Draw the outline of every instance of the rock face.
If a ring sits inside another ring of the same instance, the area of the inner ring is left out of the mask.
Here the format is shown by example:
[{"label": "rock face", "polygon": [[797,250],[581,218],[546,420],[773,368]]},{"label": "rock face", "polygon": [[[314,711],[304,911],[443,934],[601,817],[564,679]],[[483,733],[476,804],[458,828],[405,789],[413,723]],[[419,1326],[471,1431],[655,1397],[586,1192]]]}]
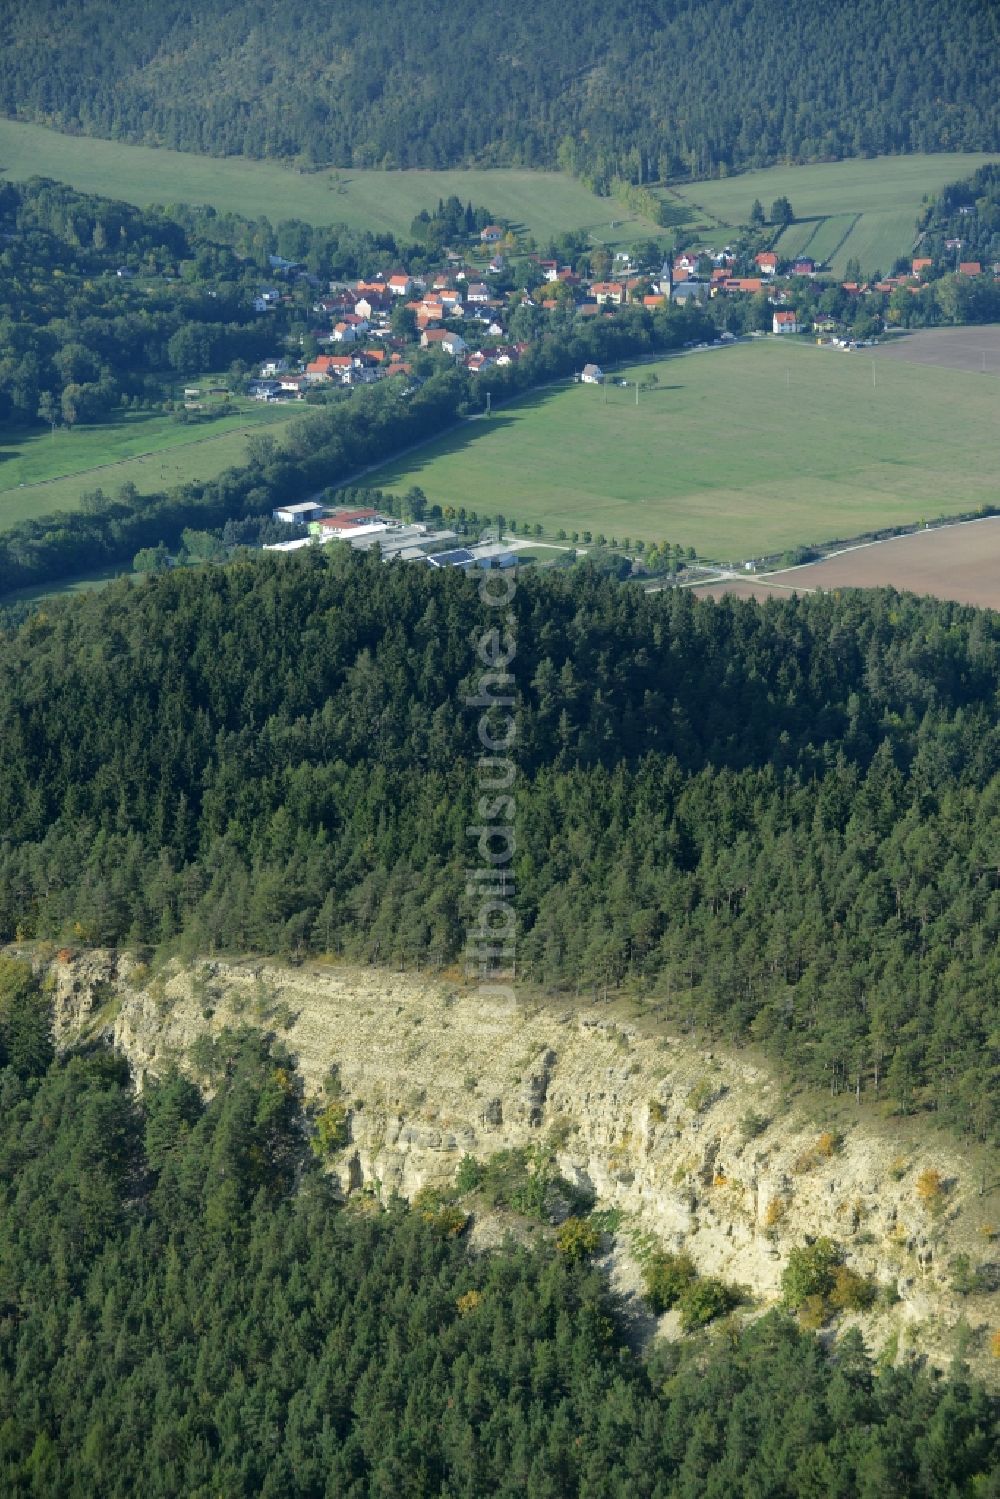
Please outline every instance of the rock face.
[{"label": "rock face", "polygon": [[[434,979],[342,968],[204,963],[151,978],[124,953],[62,954],[48,965],[62,1045],[85,1033],[105,1033],[128,1057],[138,1084],[185,1056],[199,1034],[247,1023],[275,1032],[295,1056],[307,1091],[316,1093],[334,1065],[349,1109],[350,1143],[334,1166],[342,1190],[411,1196],[423,1185],[451,1183],[463,1154],[486,1158],[501,1149],[543,1142],[554,1150],[562,1176],[595,1192],[601,1206],[620,1208],[632,1233],[653,1235],[665,1248],[688,1250],[700,1271],[748,1286],[763,1305],[777,1299],[788,1249],[822,1234],[839,1241],[855,1269],[899,1290],[898,1304],[865,1319],[864,1327],[876,1347],[892,1332],[945,1363],[953,1350],[949,1332],[962,1316],[982,1337],[1000,1318],[994,1297],[955,1297],[946,1267],[950,1257],[976,1240],[982,1208],[957,1147],[935,1140],[933,1157],[905,1149],[888,1128],[860,1113],[840,1142],[800,1108],[788,1110],[776,1080],[754,1063],[604,1018],[600,1005],[562,1014],[539,1006],[485,1003],[474,991]],[[917,1194],[917,1177],[930,1165],[953,1184],[937,1214]],[[986,1237],[979,1234],[976,1261],[990,1258]]]}]

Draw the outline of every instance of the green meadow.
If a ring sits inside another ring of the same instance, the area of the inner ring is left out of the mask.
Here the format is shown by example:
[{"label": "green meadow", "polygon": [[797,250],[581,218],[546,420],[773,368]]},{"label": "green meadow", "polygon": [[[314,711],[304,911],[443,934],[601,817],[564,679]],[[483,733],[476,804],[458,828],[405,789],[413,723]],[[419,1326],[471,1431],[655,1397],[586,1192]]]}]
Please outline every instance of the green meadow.
[{"label": "green meadow", "polygon": [[777,246],[782,255],[808,254],[821,261],[832,254],[831,269],[840,276],[849,258],[856,257],[866,275],[877,268],[888,274],[895,257],[911,253],[915,236],[914,226],[924,195],[933,196],[947,183],[966,177],[982,165],[998,157],[976,153],[941,153],[849,160],[809,165],[770,168],[724,179],[685,184],[669,190],[667,195],[673,206],[689,210],[691,222],[699,224],[701,242],[718,245],[721,231],[747,222],[754,199],[759,199],[767,213],[775,198],[787,196],[798,221],[808,221],[817,231],[812,239],[805,223],[798,222],[782,233]]},{"label": "green meadow", "polygon": [[186,482],[206,480],[245,460],[248,435],[262,428],[279,428],[296,414],[294,410],[269,408],[260,403],[246,403],[241,413],[183,426],[165,415],[129,412],[97,426],[66,429],[0,433],[0,531],[25,519],[78,508],[83,494],[100,486],[111,496],[128,481],[142,493],[154,492]]},{"label": "green meadow", "polygon": [[452,194],[485,206],[505,220],[523,227],[540,241],[569,230],[587,229],[595,240],[612,246],[663,234],[651,221],[636,216],[616,201],[598,197],[572,178],[559,173],[516,169],[423,171],[328,170],[304,173],[278,163],[237,158],[217,158],[63,134],[32,124],[0,119],[0,170],[14,181],[41,174],[68,183],[82,191],[111,196],[143,206],[153,202],[206,204],[253,218],[264,214],[273,222],[295,218],[317,225],[337,223],[407,238],[414,215]]},{"label": "green meadow", "polygon": [[932,367],[878,363],[856,354],[771,338],[662,360],[615,374],[658,375],[658,387],[635,400],[634,389],[572,385],[533,393],[372,473],[365,482],[397,493],[419,484],[431,501],[542,524],[550,537],[557,529],[679,543],[719,562],[735,562],[793,547],[853,537],[877,527],[966,512],[995,501],[1000,445],[995,382]]}]

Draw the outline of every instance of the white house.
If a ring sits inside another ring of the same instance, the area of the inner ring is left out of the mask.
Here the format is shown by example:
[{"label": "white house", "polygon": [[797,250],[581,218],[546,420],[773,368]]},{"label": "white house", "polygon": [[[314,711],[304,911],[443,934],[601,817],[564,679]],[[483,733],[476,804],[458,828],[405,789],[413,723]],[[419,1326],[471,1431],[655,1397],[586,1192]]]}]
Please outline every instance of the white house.
[{"label": "white house", "polygon": [[588,363],[584,367],[580,378],[583,383],[596,384],[602,383],[604,376],[600,366],[592,363]]},{"label": "white house", "polygon": [[790,310],[783,310],[774,312],[772,322],[772,329],[775,334],[794,334],[800,332],[800,326],[795,312]]}]

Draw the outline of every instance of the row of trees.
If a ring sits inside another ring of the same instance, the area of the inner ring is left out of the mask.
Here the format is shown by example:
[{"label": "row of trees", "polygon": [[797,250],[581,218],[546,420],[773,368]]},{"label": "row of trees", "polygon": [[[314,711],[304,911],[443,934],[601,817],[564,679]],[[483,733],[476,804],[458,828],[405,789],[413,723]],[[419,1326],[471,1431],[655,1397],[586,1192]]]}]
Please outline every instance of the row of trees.
[{"label": "row of trees", "polygon": [[[699,1499],[706,1494],[796,1496],[840,1491],[878,1499],[985,1494],[1000,1455],[1000,1412],[965,1376],[939,1382],[915,1366],[874,1371],[857,1333],[845,1334],[831,1355],[777,1313],[713,1342],[656,1345],[646,1363],[629,1352],[618,1306],[587,1258],[595,1239],[571,1219],[559,1253],[544,1245],[471,1255],[453,1229],[463,1216],[391,1203],[383,1213],[340,1209],[308,1140],[323,1142],[325,1117],[306,1107],[292,1057],[254,1033],[226,1034],[194,1049],[209,1103],[190,1079],[172,1072],[133,1095],[125,1061],[108,1052],[13,1058],[0,1049],[0,1488],[12,1499],[71,1493],[112,1499],[218,1493],[302,1499],[379,1494],[494,1496],[602,1494],[615,1499]],[[44,1018],[46,1006],[27,969],[0,965],[0,1048],[13,1006]]]}]

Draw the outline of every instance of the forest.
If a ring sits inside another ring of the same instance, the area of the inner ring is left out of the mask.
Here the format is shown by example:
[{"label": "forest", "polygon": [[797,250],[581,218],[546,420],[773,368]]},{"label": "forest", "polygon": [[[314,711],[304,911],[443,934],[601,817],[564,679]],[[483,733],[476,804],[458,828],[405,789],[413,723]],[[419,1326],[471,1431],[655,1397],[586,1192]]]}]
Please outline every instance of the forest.
[{"label": "forest", "polygon": [[360,7],[205,0],[195,11],[181,0],[130,4],[127,28],[113,0],[89,0],[70,8],[56,0],[8,0],[0,34],[0,111],[61,129],[215,155],[286,158],[301,166],[440,168],[464,164],[563,167],[605,192],[616,177],[633,185],[685,175],[698,177],[775,163],[912,151],[995,150],[1000,146],[1000,109],[994,85],[1000,38],[996,8],[976,0],[918,0],[904,8],[870,0],[833,5],[802,0],[776,23],[774,7],[761,0],[619,0],[612,6],[588,4],[546,14],[523,2],[472,11],[455,28],[453,14],[423,0],[402,8],[382,0]]},{"label": "forest", "polygon": [[[589,998],[624,988],[649,998],[680,1029],[759,1044],[791,1077],[907,1112],[927,1111],[967,1137],[1000,1139],[996,999],[1000,970],[1000,734],[996,709],[1000,622],[994,613],[886,592],[700,604],[684,591],[644,595],[584,565],[557,574],[520,574],[507,628],[515,635],[518,975],[526,984]],[[327,549],[162,574],[72,603],[50,603],[4,634],[0,718],[0,940],[38,938],[197,952],[329,953],[387,966],[462,962],[471,907],[465,876],[477,806],[477,714],[464,705],[478,669],[473,645],[488,616],[473,580]]]},{"label": "forest", "polygon": [[566,1252],[546,1238],[529,1250],[510,1238],[493,1253],[469,1253],[457,1218],[366,1197],[341,1206],[321,1165],[315,1104],[305,1102],[293,1059],[260,1032],[226,1032],[197,1052],[198,1081],[172,1071],[134,1094],[124,1059],[99,1046],[53,1057],[49,1003],[26,963],[2,959],[0,979],[0,1485],[8,1498],[257,1495],[279,1499],[328,1499],[602,1495],[614,1499],[779,1499],[836,1493],[874,1499],[994,1495],[1000,1448],[1000,1406],[958,1366],[946,1381],[913,1363],[872,1362],[857,1331],[845,1332],[829,1350],[780,1309],[749,1325],[633,1352],[618,1304],[588,1255]]}]

